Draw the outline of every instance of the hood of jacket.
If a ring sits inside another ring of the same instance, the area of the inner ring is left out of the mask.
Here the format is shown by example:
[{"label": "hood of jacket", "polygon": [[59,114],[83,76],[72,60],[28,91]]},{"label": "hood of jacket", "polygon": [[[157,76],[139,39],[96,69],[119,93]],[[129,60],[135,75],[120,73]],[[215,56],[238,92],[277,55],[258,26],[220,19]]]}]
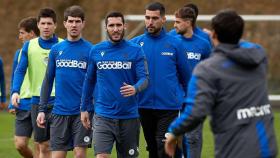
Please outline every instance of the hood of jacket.
[{"label": "hood of jacket", "polygon": [[240,65],[248,67],[255,67],[259,65],[265,61],[266,57],[266,55],[263,49],[259,45],[250,43],[251,44],[238,44],[240,45],[228,44],[220,43],[215,49],[214,47],[214,52],[218,53],[222,53],[226,55],[229,58]]}]

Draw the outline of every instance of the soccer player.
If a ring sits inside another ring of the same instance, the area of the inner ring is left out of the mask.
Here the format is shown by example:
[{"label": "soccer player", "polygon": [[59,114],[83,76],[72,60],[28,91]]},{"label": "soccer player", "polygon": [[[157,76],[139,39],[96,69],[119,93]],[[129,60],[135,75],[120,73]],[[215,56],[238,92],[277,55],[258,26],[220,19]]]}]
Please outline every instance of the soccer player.
[{"label": "soccer player", "polygon": [[[50,157],[50,152],[48,148],[49,132],[49,127],[43,129],[38,127],[36,121],[37,116],[38,112],[38,108],[40,92],[42,83],[46,69],[48,59],[48,55],[52,46],[62,40],[57,37],[54,33],[56,26],[56,14],[53,9],[47,8],[42,8],[39,13],[37,20],[37,25],[40,31],[40,37],[32,39],[32,40],[25,42],[22,48],[20,60],[18,65],[14,74],[13,88],[12,93],[12,104],[15,106],[20,106],[18,105],[20,98],[20,90],[26,73],[28,70],[28,75],[30,82],[31,103],[32,105],[31,110],[32,124],[34,132],[34,141],[39,143],[40,153],[39,157],[41,158]],[[48,110],[51,111],[54,97],[50,97],[49,103]]]},{"label": "soccer player", "polygon": [[2,59],[0,56],[0,89],[1,87],[0,94],[0,108],[4,109],[5,107],[6,109],[6,92],[5,79],[4,68]]},{"label": "soccer player", "polygon": [[[38,143],[34,143],[34,154],[33,154],[31,149],[28,147],[28,143],[33,131],[31,117],[31,102],[30,85],[29,81],[28,74],[25,74],[23,83],[21,88],[20,101],[18,105],[19,106],[14,106],[10,103],[9,107],[9,112],[16,115],[15,126],[15,137],[14,135],[15,144],[16,148],[21,155],[26,158],[38,157],[39,155],[38,147],[39,147]],[[40,32],[37,26],[37,19],[33,17],[29,17],[21,20],[18,26],[19,32],[19,38],[22,42],[23,43],[31,39],[35,38],[39,36]],[[19,61],[21,52],[21,49],[18,49],[15,54],[13,61],[13,65],[11,81],[11,92],[13,83],[14,73]]]},{"label": "soccer player", "polygon": [[147,58],[150,76],[148,88],[141,93],[138,94],[139,100],[139,109],[141,124],[143,128],[145,139],[147,143],[147,148],[150,158],[161,158],[168,157],[164,151],[164,144],[165,134],[169,125],[178,115],[179,110],[181,109],[184,95],[187,91],[187,84],[189,80],[190,74],[188,62],[183,50],[182,44],[180,40],[168,34],[164,28],[164,25],[166,21],[164,6],[158,2],[154,2],[146,5],[145,20],[146,29],[144,34],[134,38],[132,41],[142,46]]},{"label": "soccer player", "polygon": [[82,125],[80,117],[80,108],[82,89],[88,63],[89,55],[92,44],[86,40],[82,38],[82,31],[85,25],[85,14],[83,10],[80,6],[71,6],[64,11],[64,26],[67,31],[67,36],[66,40],[52,47],[49,56],[49,60],[45,77],[42,87],[41,92],[39,112],[37,119],[37,123],[39,127],[45,128],[45,112],[47,112],[47,105],[52,89],[53,83],[55,78],[55,86],[56,91],[55,94],[56,98],[51,116],[50,131],[50,148],[52,152],[52,158],[65,158],[67,154],[67,151],[74,149],[75,158],[86,158],[86,149],[91,143],[91,137],[92,133],[91,129],[87,129]]},{"label": "soccer player", "polygon": [[[188,7],[193,9],[195,13],[195,19],[193,21],[193,33],[200,37],[204,39],[208,42],[209,42],[210,46],[212,44],[211,40],[208,34],[201,29],[201,28],[196,25],[196,23],[197,17],[199,13],[199,9],[198,9],[197,5],[193,4],[194,3],[191,3],[187,4],[183,7]],[[175,28],[171,30],[170,30],[169,34],[175,36],[176,36],[177,32]]]},{"label": "soccer player", "polygon": [[[196,65],[201,61],[209,57],[209,56],[211,52],[211,46],[208,41],[207,41],[196,34],[195,35],[193,29],[194,31],[196,16],[195,12],[192,8],[188,7],[184,7],[179,9],[175,12],[175,20],[174,27],[177,33],[176,37],[177,37],[182,41],[184,49],[184,51],[186,54],[190,68],[191,73]],[[203,124],[202,124],[192,131],[186,134],[183,140],[183,149],[184,157],[189,158],[200,158],[202,147],[202,128]],[[184,106],[183,109],[185,108]]]},{"label": "soccer player", "polygon": [[275,158],[277,154],[277,145],[274,131],[272,110],[268,99],[266,74],[267,72],[267,60],[264,50],[254,45],[250,48],[250,44],[246,44],[248,48],[243,48],[238,45],[240,39],[243,33],[244,25],[243,19],[233,10],[222,10],[212,19],[211,24],[213,31],[211,35],[215,48],[211,57],[198,64],[195,68],[189,84],[188,97],[185,101],[187,105],[183,114],[170,125],[165,146],[165,150],[169,155],[173,155],[177,137],[185,132],[190,131],[196,127],[204,121],[207,115],[211,115],[211,125],[215,140],[215,157],[222,157],[230,158],[243,157],[249,157]]},{"label": "soccer player", "polygon": [[105,19],[105,24],[109,40],[100,43],[94,46],[91,51],[90,64],[86,76],[83,87],[81,114],[81,118],[84,126],[90,128],[87,106],[90,104],[92,95],[95,85],[97,85],[96,91],[98,92],[94,99],[95,113],[93,123],[93,138],[94,150],[97,158],[109,158],[113,147],[115,141],[118,158],[134,158],[138,157],[139,136],[140,128],[140,124],[138,110],[138,102],[135,94],[139,93],[147,87],[148,81],[148,74],[147,65],[144,54],[140,46],[125,40],[123,38],[125,31],[125,23],[123,14],[119,12],[109,12]]}]

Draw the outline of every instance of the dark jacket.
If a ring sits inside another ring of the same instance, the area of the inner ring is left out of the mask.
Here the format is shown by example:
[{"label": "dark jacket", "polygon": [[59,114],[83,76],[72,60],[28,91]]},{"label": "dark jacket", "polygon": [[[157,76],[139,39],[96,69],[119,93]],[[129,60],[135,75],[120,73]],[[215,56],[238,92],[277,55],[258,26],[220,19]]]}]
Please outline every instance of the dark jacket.
[{"label": "dark jacket", "polygon": [[185,100],[186,106],[184,113],[170,125],[169,132],[178,135],[191,130],[204,120],[206,115],[210,115],[211,126],[215,138],[215,155],[219,158],[257,158],[273,156],[277,154],[277,147],[273,124],[273,117],[271,107],[268,99],[266,73],[267,73],[267,59],[263,49],[258,47],[250,48],[240,48],[236,45],[223,44],[219,44],[214,50],[213,54],[210,58],[203,61],[194,69],[194,73],[190,81],[187,100]]}]

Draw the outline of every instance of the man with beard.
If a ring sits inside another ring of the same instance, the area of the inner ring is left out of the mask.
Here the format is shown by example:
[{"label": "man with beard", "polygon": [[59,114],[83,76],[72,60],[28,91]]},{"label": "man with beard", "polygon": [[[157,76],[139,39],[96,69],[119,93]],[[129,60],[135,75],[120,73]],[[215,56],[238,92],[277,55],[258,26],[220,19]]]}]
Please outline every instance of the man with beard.
[{"label": "man with beard", "polygon": [[90,102],[90,98],[96,85],[98,86],[95,90],[97,94],[95,98],[95,115],[93,121],[93,138],[94,150],[97,158],[109,158],[115,141],[116,143],[117,154],[119,158],[125,158],[129,157],[134,158],[138,157],[139,136],[140,128],[138,109],[138,102],[136,99],[135,94],[139,93],[147,87],[148,81],[148,73],[146,59],[141,47],[133,43],[123,39],[125,28],[124,16],[119,12],[111,12],[106,16],[105,24],[109,40],[97,44],[92,48],[89,67],[86,76],[83,87],[81,114],[81,119],[85,128],[90,128],[90,124],[87,107]]},{"label": "man with beard", "polygon": [[139,100],[139,109],[141,124],[143,128],[145,139],[147,143],[147,148],[150,158],[164,158],[169,156],[164,153],[164,144],[165,134],[169,125],[178,115],[179,109],[181,111],[184,95],[187,91],[187,83],[188,83],[190,74],[188,62],[184,54],[182,44],[180,40],[168,34],[167,33],[164,27],[166,20],[164,6],[160,3],[154,2],[147,5],[145,16],[145,23],[146,27],[145,34],[135,37],[132,41],[142,46],[143,50],[147,57],[148,65],[150,73],[150,78],[148,88],[141,93],[138,94]]},{"label": "man with beard", "polygon": [[[211,52],[211,46],[208,41],[207,41],[196,34],[194,32],[195,23],[196,17],[195,12],[192,8],[188,7],[184,7],[179,9],[175,12],[175,20],[174,27],[177,33],[177,37],[182,41],[185,53],[189,62],[190,68],[191,73],[195,66],[201,61],[209,57]],[[183,149],[184,157],[193,158],[200,158],[202,147],[202,128],[203,124],[197,127],[197,128],[190,132],[185,134],[185,136],[183,139]],[[183,109],[185,108],[183,105]]]},{"label": "man with beard", "polygon": [[[196,23],[197,17],[199,13],[199,9],[198,9],[197,5],[196,5],[192,3],[187,3],[189,4],[184,5],[184,7],[188,7],[192,9],[193,9],[193,10],[195,13],[195,17],[193,21],[192,20],[193,26],[193,33],[201,38],[205,39],[211,46],[212,44],[210,37],[208,33],[203,31],[200,27],[196,25]],[[176,36],[178,35],[176,30],[175,28],[169,31],[170,36],[171,35]]]},{"label": "man with beard", "polygon": [[47,69],[41,92],[39,112],[37,119],[37,123],[39,127],[44,128],[45,118],[45,113],[47,110],[47,102],[52,90],[53,83],[55,78],[56,91],[54,96],[56,96],[54,106],[52,111],[50,129],[50,150],[51,148],[53,158],[65,158],[68,150],[74,150],[74,154],[75,158],[86,158],[86,149],[91,143],[91,129],[86,129],[82,124],[80,118],[80,104],[83,82],[85,77],[89,56],[89,52],[92,47],[91,43],[82,38],[82,33],[85,23],[85,17],[83,9],[79,6],[71,6],[64,11],[64,26],[67,31],[67,36],[66,40],[52,47],[49,57],[49,60]]}]

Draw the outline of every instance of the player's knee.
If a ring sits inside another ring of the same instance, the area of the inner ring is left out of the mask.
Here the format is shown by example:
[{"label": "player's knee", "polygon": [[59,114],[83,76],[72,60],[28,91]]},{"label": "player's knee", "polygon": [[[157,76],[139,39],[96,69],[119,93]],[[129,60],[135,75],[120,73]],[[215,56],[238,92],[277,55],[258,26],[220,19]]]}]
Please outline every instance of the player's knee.
[{"label": "player's knee", "polygon": [[23,150],[29,147],[28,146],[28,145],[26,140],[18,139],[16,137],[15,142],[15,146],[17,150]]},{"label": "player's knee", "polygon": [[26,143],[22,142],[16,142],[15,146],[17,150],[24,150],[28,148],[28,145]]},{"label": "player's knee", "polygon": [[109,158],[111,156],[108,154],[97,154],[97,156],[95,157],[100,158]]},{"label": "player's knee", "polygon": [[86,151],[82,150],[79,150],[74,152],[75,158],[86,158]]},{"label": "player's knee", "polygon": [[39,143],[40,153],[49,153],[50,152],[49,147],[49,143],[47,142],[41,142],[43,143]]}]

